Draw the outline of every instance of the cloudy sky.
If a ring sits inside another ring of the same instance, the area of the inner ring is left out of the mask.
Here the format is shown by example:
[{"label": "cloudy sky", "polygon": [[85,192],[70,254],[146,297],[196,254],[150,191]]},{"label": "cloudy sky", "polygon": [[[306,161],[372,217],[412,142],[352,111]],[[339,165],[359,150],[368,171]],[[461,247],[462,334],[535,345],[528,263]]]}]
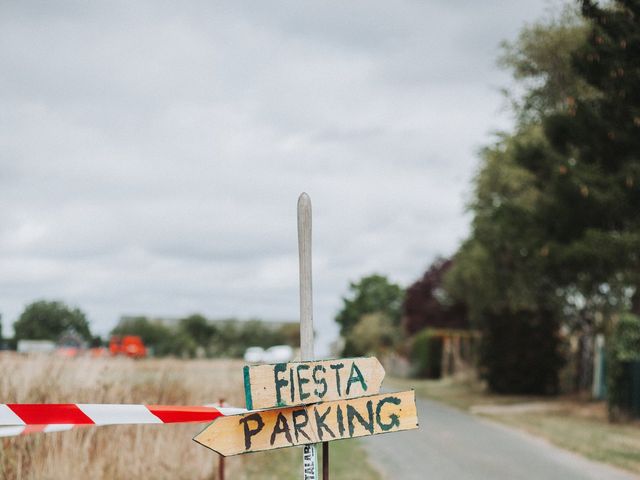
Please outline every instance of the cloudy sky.
[{"label": "cloudy sky", "polygon": [[494,65],[500,40],[514,38],[521,26],[543,15],[553,3],[543,0],[289,1],[190,1],[36,2],[8,0],[0,5],[0,308],[6,333],[25,305],[36,298],[60,299],[85,309],[96,332],[106,334],[122,314],[180,315],[198,311],[212,317],[236,316],[294,320],[298,317],[296,202],[299,192],[308,191],[314,205],[314,302],[319,351],[323,353],[338,331],[332,321],[349,281],[377,271],[405,285],[416,279],[435,257],[452,253],[469,228],[464,206],[477,162],[476,150],[491,139],[491,132],[510,125],[498,88],[509,84],[508,76]]}]

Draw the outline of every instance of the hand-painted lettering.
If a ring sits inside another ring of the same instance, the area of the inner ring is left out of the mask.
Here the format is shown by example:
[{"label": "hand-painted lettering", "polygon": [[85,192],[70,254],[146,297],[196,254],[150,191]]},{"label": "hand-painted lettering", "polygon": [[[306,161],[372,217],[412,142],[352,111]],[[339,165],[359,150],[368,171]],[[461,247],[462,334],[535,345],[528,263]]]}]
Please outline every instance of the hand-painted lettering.
[{"label": "hand-painted lettering", "polygon": [[274,366],[274,381],[276,389],[276,401],[279,406],[283,405],[281,388],[286,387],[289,383],[287,380],[279,378],[279,373],[282,373],[286,371],[287,367],[286,363],[279,363]]},{"label": "hand-painted lettering", "polygon": [[367,411],[368,415],[368,421],[364,418],[356,408],[349,404],[348,403],[346,407],[347,413],[347,420],[349,431],[349,436],[353,437],[355,429],[354,419],[357,419],[360,424],[370,433],[372,434],[374,429],[374,418],[373,411],[372,402],[370,399],[366,404]]},{"label": "hand-painted lettering", "polygon": [[[245,449],[248,450],[251,448],[251,437],[259,433],[262,429],[264,427],[264,423],[259,413],[255,413],[244,417],[239,420],[239,424],[243,424],[244,438]],[[250,421],[256,422],[256,426],[253,430],[249,426]]]},{"label": "hand-painted lettering", "polygon": [[[302,429],[309,423],[308,413],[305,407],[292,412],[293,423],[296,442],[299,442],[299,434],[302,434],[307,440],[311,440],[307,433]],[[304,421],[299,423],[298,419],[299,417],[303,417]]]},{"label": "hand-painted lettering", "polygon": [[360,382],[362,386],[363,391],[367,391],[367,386],[361,371],[356,364],[356,362],[353,362],[351,368],[350,375],[347,384],[346,390],[346,394],[349,395],[350,393],[351,385],[356,382]]},{"label": "hand-painted lettering", "polygon": [[329,406],[321,416],[318,411],[318,407],[314,407],[314,413],[316,426],[316,430],[321,441],[323,440],[323,428],[330,434],[332,438],[335,438],[335,434],[333,432],[325,422],[327,416],[331,410],[331,406]]},{"label": "hand-painted lettering", "polygon": [[284,363],[246,366],[244,375],[246,403],[249,409],[262,410],[270,408],[291,406],[358,397],[369,393],[374,394],[379,391],[384,375],[384,370],[375,357],[359,358]]},{"label": "hand-painted lettering", "polygon": [[340,405],[337,405],[336,410],[338,429],[340,437],[343,437],[345,431],[343,414],[342,409]]},{"label": "hand-painted lettering", "polygon": [[295,399],[295,390],[294,377],[294,373],[293,369],[290,369],[289,373],[290,379],[290,383],[289,381],[290,387],[291,403],[294,403]]},{"label": "hand-painted lettering", "polygon": [[[418,426],[414,391],[372,395],[350,399],[334,400],[314,404],[250,412],[237,415],[223,416],[215,421],[194,439],[199,442],[225,455],[229,455],[344,439],[412,429]],[[311,373],[311,366],[307,374]]]},{"label": "hand-painted lettering", "polygon": [[341,391],[341,387],[339,370],[345,367],[343,363],[338,363],[336,364],[331,364],[330,367],[331,369],[335,370],[336,380],[336,387],[338,395],[340,396],[342,395]]},{"label": "hand-painted lettering", "polygon": [[301,401],[303,401],[311,396],[311,393],[304,392],[303,385],[310,382],[308,378],[304,378],[300,371],[309,370],[309,365],[305,364],[299,364],[296,369],[298,379],[298,383],[299,397]]},{"label": "hand-painted lettering", "polygon": [[392,427],[397,427],[400,423],[398,416],[394,412],[389,415],[390,423],[383,423],[381,420],[381,410],[385,403],[390,403],[394,405],[400,405],[401,401],[398,397],[390,396],[391,397],[386,397],[379,401],[376,407],[376,422],[380,428],[384,431],[389,431]]},{"label": "hand-painted lettering", "polygon": [[293,444],[289,425],[287,420],[285,416],[281,411],[277,417],[273,431],[270,438],[270,444],[274,445],[275,440],[277,434],[284,433],[287,440],[290,444]]},{"label": "hand-painted lettering", "polygon": [[328,388],[327,382],[323,375],[319,380],[316,374],[319,372],[326,373],[326,368],[322,365],[316,365],[313,370],[312,376],[315,384],[324,386],[321,392],[316,388],[313,393],[321,399],[324,397],[327,392]]}]

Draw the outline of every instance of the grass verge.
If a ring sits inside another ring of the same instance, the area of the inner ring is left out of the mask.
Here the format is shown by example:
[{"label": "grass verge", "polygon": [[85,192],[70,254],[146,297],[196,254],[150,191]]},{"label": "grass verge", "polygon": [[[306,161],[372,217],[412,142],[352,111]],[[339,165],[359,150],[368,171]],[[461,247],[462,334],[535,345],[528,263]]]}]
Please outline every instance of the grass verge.
[{"label": "grass verge", "polygon": [[[242,459],[244,466],[241,470],[244,475],[240,477],[244,480],[264,479],[295,480],[301,478],[302,466],[302,447],[282,449],[247,455]],[[380,474],[368,463],[366,453],[358,440],[354,439],[346,441],[335,441],[330,443],[330,479],[335,480],[381,480]],[[318,464],[322,462],[319,445],[319,453]]]}]

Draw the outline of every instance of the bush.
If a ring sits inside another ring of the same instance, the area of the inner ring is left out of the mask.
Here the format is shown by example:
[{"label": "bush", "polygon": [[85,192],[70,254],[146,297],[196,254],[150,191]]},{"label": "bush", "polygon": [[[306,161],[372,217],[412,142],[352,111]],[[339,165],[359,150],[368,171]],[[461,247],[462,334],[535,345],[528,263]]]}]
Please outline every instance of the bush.
[{"label": "bush", "polygon": [[632,378],[632,372],[639,368],[640,356],[640,317],[626,312],[619,319],[607,344],[607,367],[608,373],[607,377],[609,417],[612,421],[621,420],[631,416],[640,416],[639,398],[634,398]]},{"label": "bush", "polygon": [[492,391],[497,393],[512,394],[554,394],[558,392],[559,384],[559,371],[564,362],[560,349],[561,345],[558,322],[552,313],[522,310],[517,312],[505,311],[498,313],[485,314],[483,320],[484,326],[481,347],[481,359],[482,373]]},{"label": "bush", "polygon": [[380,311],[379,313],[366,314],[362,316],[358,322],[346,337],[345,349],[348,356],[380,355],[394,347],[399,341],[400,332],[398,328],[394,326],[391,318]]},{"label": "bush", "polygon": [[435,335],[430,329],[425,329],[414,336],[411,353],[411,358],[413,370],[413,374],[417,377],[435,379],[441,378],[442,372],[443,337]]}]

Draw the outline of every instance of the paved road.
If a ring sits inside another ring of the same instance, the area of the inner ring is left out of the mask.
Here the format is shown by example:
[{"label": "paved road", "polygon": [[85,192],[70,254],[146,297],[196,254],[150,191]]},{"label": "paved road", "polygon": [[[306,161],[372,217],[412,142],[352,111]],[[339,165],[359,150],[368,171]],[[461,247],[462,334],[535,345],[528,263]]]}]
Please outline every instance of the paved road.
[{"label": "paved road", "polygon": [[390,479],[414,480],[549,480],[553,479],[570,480],[640,480],[637,476],[594,462],[553,446],[544,441],[516,430],[487,421],[431,401],[418,400],[418,409],[421,426],[419,430],[378,436],[366,439],[362,443],[369,452],[371,460]]}]

